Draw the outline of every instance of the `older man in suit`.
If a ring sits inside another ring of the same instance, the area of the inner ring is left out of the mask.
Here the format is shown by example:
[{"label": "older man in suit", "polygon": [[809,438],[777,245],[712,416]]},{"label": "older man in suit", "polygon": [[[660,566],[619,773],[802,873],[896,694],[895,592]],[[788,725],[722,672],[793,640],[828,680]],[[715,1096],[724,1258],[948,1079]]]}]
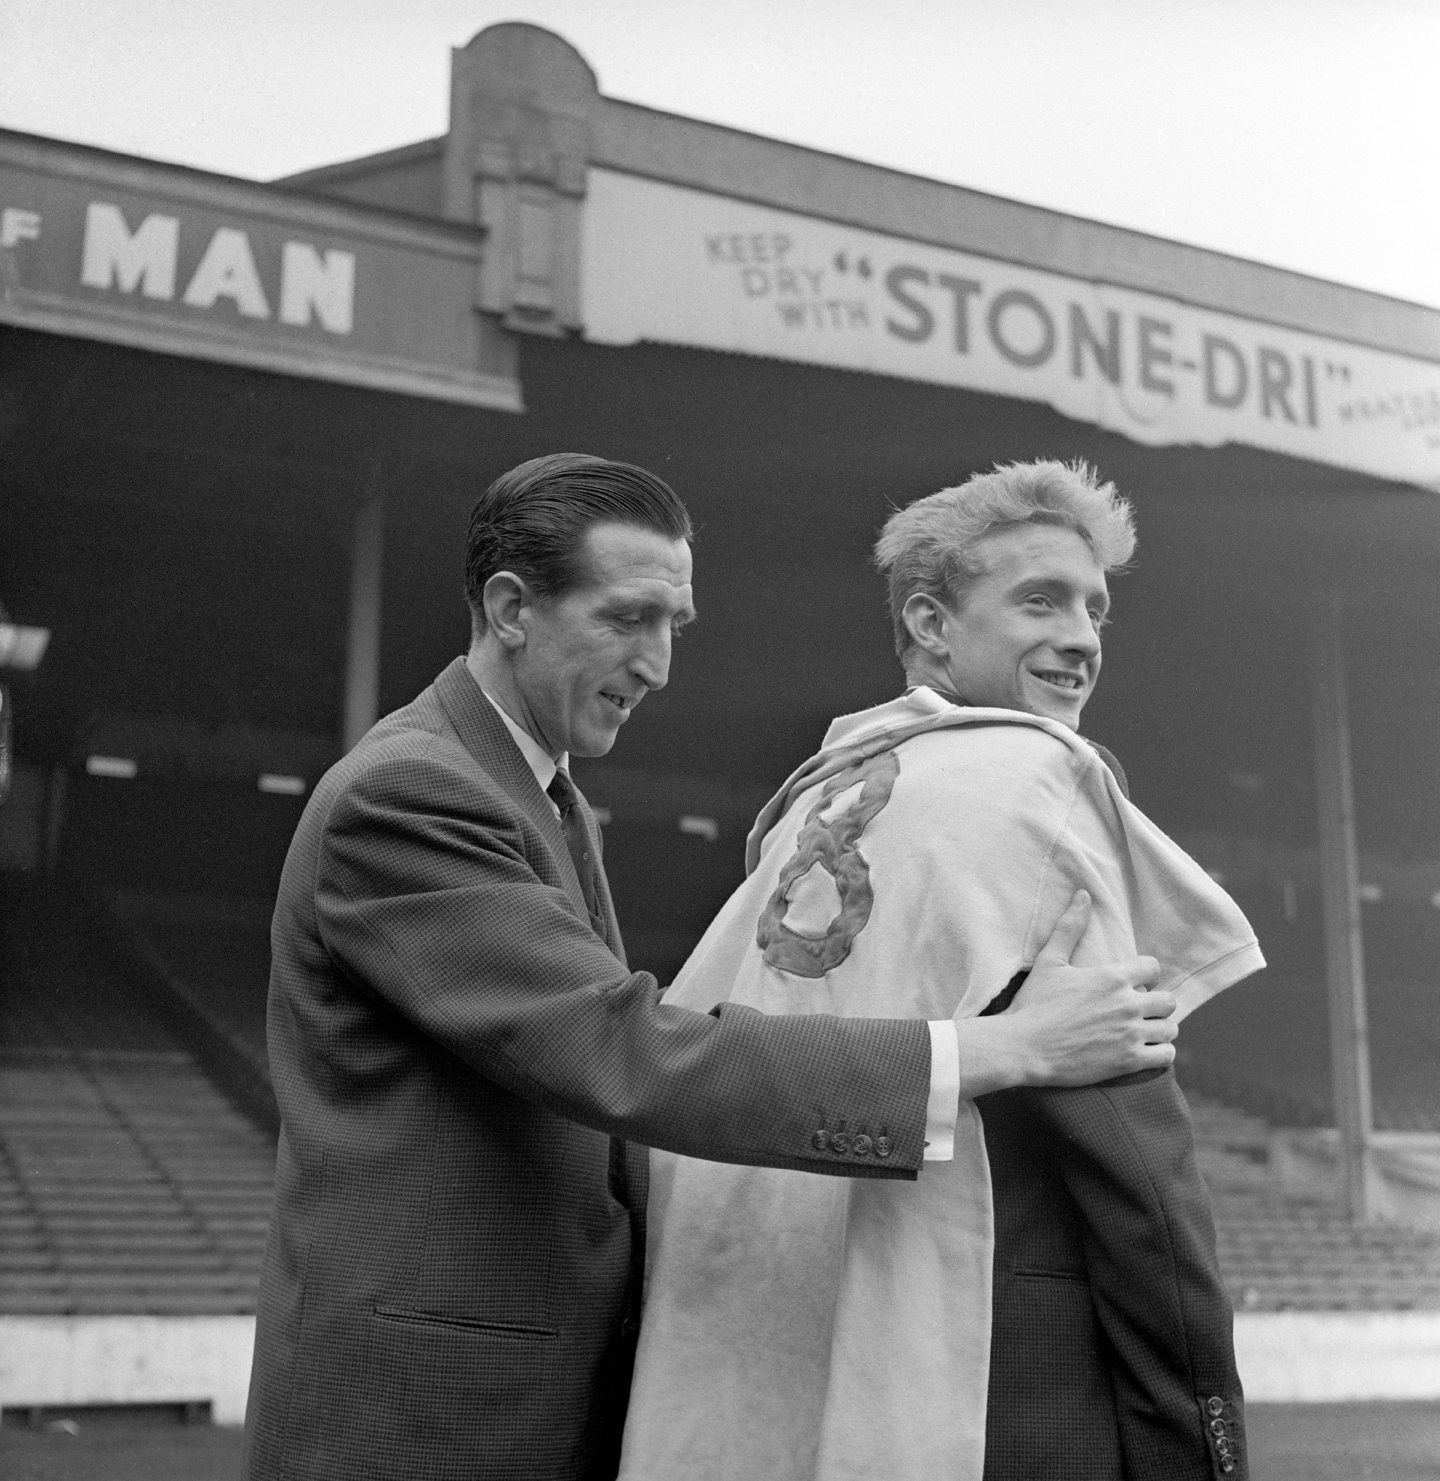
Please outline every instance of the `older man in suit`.
[{"label": "older man in suit", "polygon": [[[639,701],[667,681],[673,633],[693,616],[688,516],[664,482],[633,466],[568,453],[530,461],[495,481],[472,512],[465,571],[474,641],[414,702],[383,720],[316,786],[285,863],[274,921],[268,1045],[282,1121],[274,1213],[262,1280],[244,1464],[248,1478],[584,1478],[613,1476],[636,1337],[648,1144],[713,1159],[870,1179],[912,1179],[945,1144],[962,1096],[1022,1083],[1080,1083],[1170,1062],[1174,997],[1146,990],[1158,968],[1145,957],[1085,972],[1066,963],[1084,922],[1072,911],[1011,1012],[977,1023],[771,1017],[741,1008],[707,1014],[661,1005],[654,978],[627,970],[592,814],[567,777],[568,755],[604,755]],[[866,1128],[866,1154],[835,1130]]]}]

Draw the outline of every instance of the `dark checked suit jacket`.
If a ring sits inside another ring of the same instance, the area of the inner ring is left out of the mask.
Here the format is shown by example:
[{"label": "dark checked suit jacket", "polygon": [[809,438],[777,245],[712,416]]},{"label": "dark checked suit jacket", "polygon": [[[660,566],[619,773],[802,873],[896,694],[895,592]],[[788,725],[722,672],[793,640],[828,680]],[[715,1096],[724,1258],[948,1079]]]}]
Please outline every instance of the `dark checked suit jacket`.
[{"label": "dark checked suit jacket", "polygon": [[[383,720],[315,788],[285,862],[273,927],[268,1049],[282,1121],[273,1219],[264,1261],[247,1425],[245,1473],[252,1480],[599,1478],[614,1475],[636,1333],[646,1177],[643,1143],[712,1159],[849,1175],[914,1177],[922,1160],[930,1044],[924,1023],[769,1017],[729,1004],[706,1016],[660,1004],[654,978],[627,971],[607,885],[599,885],[604,940],[592,929],[558,819],[504,725],[458,659],[414,703]],[[842,1124],[887,1123],[894,1145],[887,1162],[845,1156],[815,1134]],[[594,852],[601,839],[582,802]]]},{"label": "dark checked suit jacket", "polygon": [[[1080,1089],[1013,1089],[978,1098],[991,1169],[996,1224],[992,1339],[984,1481],[1247,1481],[1242,1389],[1234,1360],[1231,1305],[1218,1267],[1211,1207],[1196,1164],[1190,1113],[1171,1071],[1143,1073]],[[1023,973],[985,1011],[1000,1011],[1013,998]]]}]

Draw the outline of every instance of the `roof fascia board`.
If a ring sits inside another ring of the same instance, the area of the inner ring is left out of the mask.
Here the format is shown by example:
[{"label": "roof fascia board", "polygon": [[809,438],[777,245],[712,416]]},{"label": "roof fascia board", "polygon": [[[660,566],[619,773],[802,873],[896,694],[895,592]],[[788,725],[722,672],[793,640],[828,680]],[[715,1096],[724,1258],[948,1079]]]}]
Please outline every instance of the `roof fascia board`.
[{"label": "roof fascia board", "polygon": [[101,186],[108,185],[144,193],[158,192],[192,205],[310,228],[358,234],[374,241],[477,261],[483,249],[484,229],[478,225],[415,217],[306,194],[287,186],[262,183],[106,151],[88,146],[0,129],[0,157],[20,166]]},{"label": "roof fascia board", "polygon": [[365,176],[401,165],[408,165],[442,158],[447,136],[441,135],[412,144],[296,172],[276,178],[270,183],[287,188],[314,186],[318,187]]}]

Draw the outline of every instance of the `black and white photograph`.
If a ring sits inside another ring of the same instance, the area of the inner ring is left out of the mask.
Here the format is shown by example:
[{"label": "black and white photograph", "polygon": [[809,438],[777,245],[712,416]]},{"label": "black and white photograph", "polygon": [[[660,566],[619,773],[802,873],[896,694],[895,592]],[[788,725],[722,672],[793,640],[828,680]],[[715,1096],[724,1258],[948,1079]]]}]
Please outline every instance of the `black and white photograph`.
[{"label": "black and white photograph", "polygon": [[1440,1481],[1440,0],[0,0],[0,1473],[32,1481]]}]

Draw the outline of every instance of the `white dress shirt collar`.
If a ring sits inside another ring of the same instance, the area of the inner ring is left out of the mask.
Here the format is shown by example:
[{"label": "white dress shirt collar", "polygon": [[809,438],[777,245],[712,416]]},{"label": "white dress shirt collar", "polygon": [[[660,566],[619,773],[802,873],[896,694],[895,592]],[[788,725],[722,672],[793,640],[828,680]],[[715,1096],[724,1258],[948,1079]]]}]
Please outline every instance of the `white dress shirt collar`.
[{"label": "white dress shirt collar", "polygon": [[510,732],[540,786],[541,790],[547,792],[557,770],[563,768],[568,769],[568,753],[562,753],[558,760],[552,759],[549,755],[531,735],[513,720],[493,695],[481,686],[481,692],[491,704]]}]

